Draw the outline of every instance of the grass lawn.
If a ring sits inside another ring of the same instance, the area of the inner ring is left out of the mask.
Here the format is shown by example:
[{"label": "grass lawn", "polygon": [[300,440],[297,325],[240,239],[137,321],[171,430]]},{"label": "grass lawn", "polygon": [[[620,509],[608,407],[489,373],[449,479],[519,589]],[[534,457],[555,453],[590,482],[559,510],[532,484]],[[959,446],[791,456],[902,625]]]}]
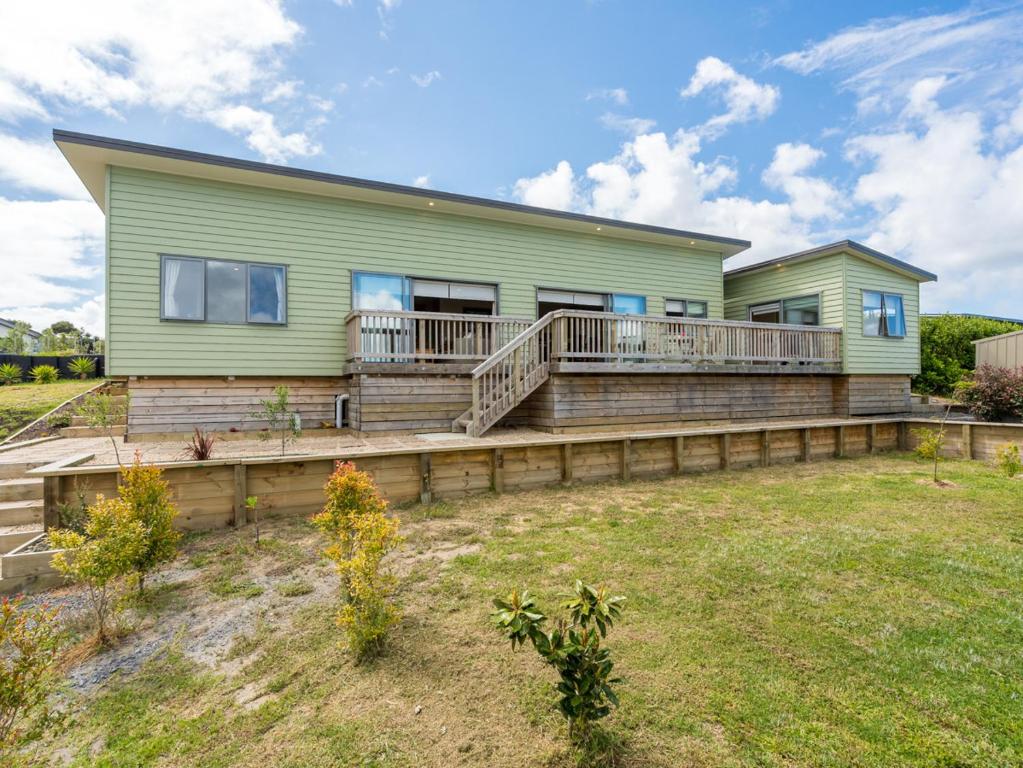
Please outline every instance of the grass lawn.
[{"label": "grass lawn", "polygon": [[0,441],[62,403],[97,384],[97,379],[83,380],[60,380],[53,384],[37,384],[31,383],[14,385],[0,386]]},{"label": "grass lawn", "polygon": [[[606,582],[628,597],[626,615],[608,638],[622,676],[621,707],[605,723],[604,765],[630,766],[1019,766],[1023,759],[1023,481],[1005,479],[981,463],[950,461],[941,468],[949,487],[936,487],[927,480],[929,466],[909,456],[888,455],[843,461],[492,497],[399,510],[409,541],[399,563],[405,616],[384,659],[355,667],[340,646],[331,604],[313,600],[293,609],[283,588],[251,632],[230,644],[230,661],[212,669],[187,659],[188,634],[136,674],[117,680],[75,708],[62,733],[18,756],[28,762],[57,748],[75,766],[571,766],[582,758],[565,746],[565,726],[553,709],[552,674],[529,649],[513,653],[487,622],[492,596],[526,585],[551,609],[576,578]],[[238,561],[192,553],[190,562],[243,580]],[[218,572],[202,576],[211,600],[244,601],[245,596],[215,596]],[[205,536],[204,547],[240,534]],[[166,610],[186,611],[198,596]]]}]

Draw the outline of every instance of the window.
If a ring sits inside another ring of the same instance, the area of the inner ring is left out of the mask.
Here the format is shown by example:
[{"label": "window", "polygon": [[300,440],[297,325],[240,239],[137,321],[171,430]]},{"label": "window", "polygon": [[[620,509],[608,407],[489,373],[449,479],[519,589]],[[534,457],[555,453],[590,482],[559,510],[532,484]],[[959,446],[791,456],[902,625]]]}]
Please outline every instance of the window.
[{"label": "window", "polygon": [[412,278],[403,275],[355,272],[353,276],[353,309],[399,311],[417,311],[462,314],[496,315],[497,301],[497,286],[492,284]]},{"label": "window", "polygon": [[161,266],[161,319],[236,324],[286,324],[286,267],[279,265],[269,265],[191,257],[163,256]]},{"label": "window", "polygon": [[753,322],[766,323],[781,323],[781,306],[780,302],[768,303],[749,307],[749,320]]},{"label": "window", "polygon": [[707,318],[707,302],[703,301],[666,299],[665,304],[666,316],[672,317]]},{"label": "window", "polygon": [[787,324],[814,326],[820,325],[820,300],[818,295],[782,299],[782,308],[783,322]]},{"label": "window", "polygon": [[625,314],[642,315],[646,314],[646,299],[644,296],[621,294],[613,294],[612,299],[612,311],[617,314]]},{"label": "window", "polygon": [[753,322],[766,323],[778,323],[813,326],[820,325],[820,297],[816,295],[809,296],[793,297],[757,305],[750,306],[748,310],[748,319]]},{"label": "window", "polygon": [[863,294],[863,333],[867,336],[890,337],[900,338],[905,336],[906,332],[903,300],[901,295],[865,290]]},{"label": "window", "polygon": [[355,272],[353,276],[353,309],[401,311],[411,309],[411,293],[408,279],[402,276],[396,275]]}]

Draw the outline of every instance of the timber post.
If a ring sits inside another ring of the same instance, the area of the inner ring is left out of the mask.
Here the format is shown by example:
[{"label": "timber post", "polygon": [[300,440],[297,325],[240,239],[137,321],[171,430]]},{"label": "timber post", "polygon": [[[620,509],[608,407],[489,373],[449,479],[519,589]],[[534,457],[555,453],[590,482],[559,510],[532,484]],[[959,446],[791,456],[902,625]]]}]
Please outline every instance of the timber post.
[{"label": "timber post", "polygon": [[432,501],[432,465],[431,454],[427,453],[420,453],[420,503],[429,505]]},{"label": "timber post", "polygon": [[234,474],[234,511],[233,526],[239,527],[247,524],[247,508],[246,504],[247,492],[247,466],[242,461],[234,465],[233,476]]}]

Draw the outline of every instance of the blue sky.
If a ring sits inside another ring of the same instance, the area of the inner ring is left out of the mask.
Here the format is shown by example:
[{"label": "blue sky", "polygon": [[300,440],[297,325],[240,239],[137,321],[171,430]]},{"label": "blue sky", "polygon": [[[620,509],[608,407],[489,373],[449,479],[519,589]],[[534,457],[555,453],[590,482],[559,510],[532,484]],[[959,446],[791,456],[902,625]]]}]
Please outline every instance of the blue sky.
[{"label": "blue sky", "polygon": [[755,247],[728,263],[738,265],[849,237],[939,273],[940,282],[924,287],[924,309],[1023,315],[1023,4],[738,2],[689,3],[613,1],[473,3],[420,0],[137,2],[98,0],[91,3],[3,4],[0,19],[0,316],[25,318],[38,327],[65,317],[98,331],[102,325],[102,218],[47,138],[55,127],[585,212],[751,239]]}]

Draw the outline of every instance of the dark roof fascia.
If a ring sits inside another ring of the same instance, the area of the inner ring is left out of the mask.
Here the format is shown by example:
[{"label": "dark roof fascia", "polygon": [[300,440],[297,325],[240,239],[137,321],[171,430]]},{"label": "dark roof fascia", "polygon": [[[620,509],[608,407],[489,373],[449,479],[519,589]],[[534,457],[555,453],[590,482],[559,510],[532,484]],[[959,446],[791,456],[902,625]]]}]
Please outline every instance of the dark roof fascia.
[{"label": "dark roof fascia", "polygon": [[723,273],[725,278],[756,271],[787,262],[812,258],[819,255],[824,255],[845,250],[864,255],[882,262],[900,270],[911,273],[926,282],[939,280],[937,275],[900,260],[851,240],[844,240],[833,243],[731,270],[727,270]]},{"label": "dark roof fascia", "polygon": [[752,246],[750,241],[568,212],[410,186],[351,177],[217,155],[92,135],[58,129],[53,129],[53,142],[72,143],[119,151],[150,155],[170,159],[199,163],[377,191],[498,209],[516,213],[545,216],[564,220],[595,224],[684,239],[716,243],[744,248]]}]

